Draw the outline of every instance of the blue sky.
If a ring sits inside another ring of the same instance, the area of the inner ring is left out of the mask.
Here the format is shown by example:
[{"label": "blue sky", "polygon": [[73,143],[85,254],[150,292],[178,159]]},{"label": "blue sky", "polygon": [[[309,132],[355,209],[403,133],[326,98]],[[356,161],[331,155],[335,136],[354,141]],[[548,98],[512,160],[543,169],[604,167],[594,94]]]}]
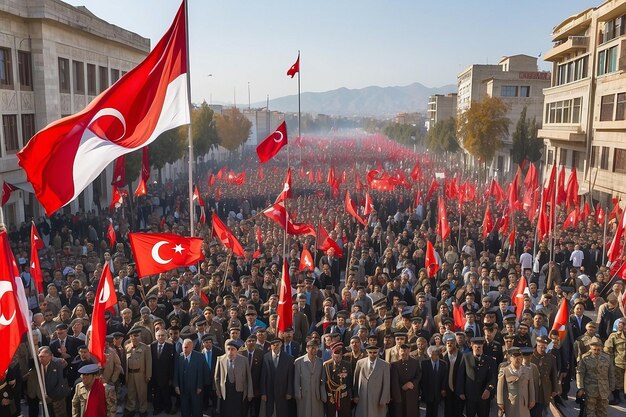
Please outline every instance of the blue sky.
[{"label": "blue sky", "polygon": [[[341,0],[329,1],[239,0],[225,1],[189,0],[190,22],[190,48],[193,101],[232,102],[235,90],[237,104],[247,104],[249,82],[252,102],[298,93],[296,78],[292,80],[284,74],[301,50],[302,91],[326,91],[341,87],[359,88],[371,85],[388,86],[405,85],[416,82],[432,87],[456,83],[456,75],[471,63],[495,63],[504,55],[526,54],[536,56],[551,48],[551,29],[569,16],[587,8],[600,5],[603,1],[560,0],[492,1],[482,0],[459,1],[447,0],[424,1],[416,0]],[[169,26],[179,5],[180,0],[65,0],[72,5],[84,5],[100,18],[151,39],[153,46]],[[540,59],[540,69],[550,69],[549,65]]]}]

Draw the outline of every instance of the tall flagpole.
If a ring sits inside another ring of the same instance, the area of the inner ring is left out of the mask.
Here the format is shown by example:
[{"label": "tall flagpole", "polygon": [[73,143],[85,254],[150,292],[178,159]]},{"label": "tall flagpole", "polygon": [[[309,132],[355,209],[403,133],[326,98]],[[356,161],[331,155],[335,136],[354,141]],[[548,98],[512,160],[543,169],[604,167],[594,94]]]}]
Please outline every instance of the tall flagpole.
[{"label": "tall flagpole", "polygon": [[300,82],[301,72],[300,53],[300,49],[298,52],[298,139],[300,150],[300,163],[302,160],[302,148],[301,127],[301,89]]},{"label": "tall flagpole", "polygon": [[189,170],[188,177],[188,190],[189,206],[190,228],[190,235],[192,238],[195,234],[195,226],[194,228],[195,215],[193,199],[193,162],[194,158],[193,151],[192,122],[191,90],[190,75],[189,39],[188,8],[188,0],[184,0],[185,10],[185,28],[186,42],[187,88],[189,114],[188,137],[189,157],[188,170]]}]

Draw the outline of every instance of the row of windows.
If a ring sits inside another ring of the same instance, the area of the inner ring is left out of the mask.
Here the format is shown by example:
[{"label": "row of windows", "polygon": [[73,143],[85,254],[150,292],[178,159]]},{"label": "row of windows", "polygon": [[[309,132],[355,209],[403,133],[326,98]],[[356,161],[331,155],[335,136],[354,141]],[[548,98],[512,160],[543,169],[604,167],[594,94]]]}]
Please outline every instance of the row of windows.
[{"label": "row of windows", "polygon": [[572,82],[574,82],[587,77],[588,75],[588,55],[584,56],[572,61],[558,65],[557,74],[556,85],[560,85]]},{"label": "row of windows", "polygon": [[622,14],[622,16],[616,18],[605,22],[603,30],[600,32],[598,41],[600,45],[601,44],[609,41],[625,34],[626,16]]},{"label": "row of windows", "polygon": [[[18,115],[2,115],[2,130],[3,132],[5,149],[7,154],[13,154],[19,152],[20,146],[18,131]],[[22,142],[24,146],[35,133],[35,119],[34,114],[22,114],[21,118],[22,136],[23,140]]]},{"label": "row of windows", "polygon": [[530,97],[530,86],[517,86],[503,85],[501,88],[501,97]]},{"label": "row of windows", "polygon": [[615,120],[617,121],[626,120],[626,93],[619,93],[615,94],[612,94],[601,97],[600,110],[600,121],[611,121]]},{"label": "row of windows", "polygon": [[[32,62],[31,53],[26,51],[17,51],[17,66],[18,80],[21,90],[32,90]],[[7,89],[14,89],[12,49],[0,47],[0,88]]]},{"label": "row of windows", "polygon": [[598,53],[597,74],[598,76],[615,72],[617,71],[618,51],[618,45],[603,50]]},{"label": "row of windows", "polygon": [[[603,170],[609,170],[609,159],[610,147],[601,146],[592,146],[591,165]],[[626,174],[626,149],[615,148],[613,154],[613,163],[612,172]]]},{"label": "row of windows", "polygon": [[[579,172],[582,172],[584,168],[584,164],[585,156],[581,151],[571,150],[572,154],[572,159],[570,167],[573,168],[575,167]],[[559,158],[558,163],[559,166],[567,166],[567,158],[569,150],[565,148],[559,148],[558,151]],[[546,163],[551,165],[557,163],[554,159],[554,150],[549,148]]]},{"label": "row of windows", "polygon": [[582,98],[569,99],[545,104],[545,123],[560,123],[575,124],[580,122]]},{"label": "row of windows", "polygon": [[[100,93],[107,89],[109,85],[109,75],[107,67],[102,66],[98,66],[98,84],[96,81],[96,65],[87,63],[86,68],[87,82],[85,86],[85,67],[84,62],[71,60],[71,70],[73,77],[70,76],[70,60],[66,58],[58,58],[59,82],[59,88],[61,93],[70,93],[73,86],[73,92],[77,94],[85,94],[85,87],[88,95],[95,95]],[[111,68],[110,71],[111,84],[115,83],[120,77],[120,70]],[[125,75],[127,71],[122,71],[121,76]]]}]

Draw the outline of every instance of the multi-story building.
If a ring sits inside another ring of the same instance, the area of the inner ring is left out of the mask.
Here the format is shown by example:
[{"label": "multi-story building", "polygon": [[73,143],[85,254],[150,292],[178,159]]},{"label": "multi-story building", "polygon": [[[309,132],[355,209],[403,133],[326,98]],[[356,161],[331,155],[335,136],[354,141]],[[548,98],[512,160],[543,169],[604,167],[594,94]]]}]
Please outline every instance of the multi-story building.
[{"label": "multi-story building", "polygon": [[456,117],[457,109],[457,93],[450,93],[446,95],[438,94],[429,96],[427,111],[427,120],[425,124],[427,130],[433,127],[437,122],[446,120],[452,117]]},{"label": "multi-story building", "polygon": [[548,170],[554,163],[565,166],[569,170],[573,167],[584,173],[581,190],[594,189],[593,197],[606,202],[611,196],[626,195],[626,74],[626,0],[609,0],[597,7],[588,9],[563,21],[553,29],[552,38],[554,45],[545,55],[546,60],[552,62],[555,75],[551,87],[545,90],[544,128],[540,132],[548,152]]},{"label": "multi-story building", "polygon": [[[459,74],[457,81],[458,86],[457,99],[457,115],[470,108],[473,102],[479,101],[486,97],[497,97],[509,106],[506,117],[510,120],[509,135],[504,141],[504,146],[498,150],[489,168],[489,175],[494,176],[508,176],[514,169],[511,162],[510,153],[512,142],[512,136],[523,109],[527,110],[526,116],[529,121],[535,118],[539,125],[542,119],[543,97],[543,89],[550,86],[551,72],[539,71],[537,64],[537,58],[525,55],[504,56],[497,65],[487,65],[473,64]],[[466,157],[466,165],[475,166],[476,162],[472,157]]]},{"label": "multi-story building", "polygon": [[[0,2],[0,161],[0,177],[5,181],[18,187],[4,208],[5,222],[9,224],[17,224],[29,217],[43,215],[44,211],[37,201],[23,171],[18,165],[16,154],[36,132],[57,119],[80,111],[94,98],[145,58],[151,46],[148,39],[99,19],[84,7],[73,7],[59,0],[26,0],[20,1]],[[73,212],[90,210],[99,203],[106,207],[110,196],[111,168],[107,168],[78,198],[63,209]]]}]

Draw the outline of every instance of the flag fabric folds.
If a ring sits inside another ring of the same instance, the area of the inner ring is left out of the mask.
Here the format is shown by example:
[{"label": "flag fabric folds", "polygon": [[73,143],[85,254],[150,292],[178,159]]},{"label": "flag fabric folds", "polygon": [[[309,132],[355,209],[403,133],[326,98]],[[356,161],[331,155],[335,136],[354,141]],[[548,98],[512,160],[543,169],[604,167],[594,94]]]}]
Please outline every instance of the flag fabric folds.
[{"label": "flag fabric folds", "polygon": [[450,229],[449,224],[447,218],[447,214],[444,201],[443,196],[439,196],[438,203],[438,215],[439,219],[438,220],[439,234],[443,240],[447,239],[450,234]]},{"label": "flag fabric folds", "polygon": [[113,311],[118,302],[112,275],[109,264],[105,263],[100,278],[94,301],[91,329],[91,335],[88,348],[91,353],[97,360],[102,367],[106,363],[106,357],[104,353],[105,340],[107,332],[107,325],[105,319],[105,311]]},{"label": "flag fabric folds", "polygon": [[289,167],[287,171],[286,177],[284,183],[283,188],[281,192],[278,196],[275,202],[275,204],[283,201],[287,199],[292,197],[292,179],[291,168]]},{"label": "flag fabric folds", "polygon": [[427,247],[425,257],[425,265],[429,278],[434,278],[439,270],[441,266],[438,264],[434,248],[430,240],[427,240]]},{"label": "flag fabric folds", "polygon": [[256,151],[260,161],[260,163],[264,163],[273,158],[284,146],[288,144],[288,139],[286,123],[284,120],[277,128],[277,129],[266,138],[257,146]]},{"label": "flag fabric folds", "polygon": [[187,89],[187,65],[185,9],[182,3],[172,25],[155,47],[141,63],[126,74],[79,112],[54,122],[37,133],[17,155],[20,165],[25,171],[39,201],[43,206],[48,216],[77,197],[106,167],[117,158],[152,143],[163,132],[190,122],[189,99]]},{"label": "flag fabric folds", "polygon": [[288,70],[287,72],[287,76],[289,76],[292,78],[297,74],[295,73],[299,73],[300,69],[300,55],[299,53],[297,59],[295,62]]},{"label": "flag fabric folds", "polygon": [[312,255],[306,245],[302,248],[299,267],[299,271],[303,271],[304,269],[308,268],[309,271],[313,271],[315,269]]},{"label": "flag fabric folds", "polygon": [[558,331],[560,340],[562,341],[565,339],[567,331],[566,329],[569,322],[569,304],[567,299],[563,297],[561,305],[555,317],[554,323],[551,330],[555,330]]},{"label": "flag fabric folds", "polygon": [[186,267],[194,264],[204,259],[202,251],[203,238],[186,237],[173,234],[155,233],[129,233],[129,238],[138,276],[142,277],[168,271],[178,267]]},{"label": "flag fabric folds", "polygon": [[328,249],[333,248],[335,252],[335,256],[339,258],[343,258],[343,252],[337,243],[332,239],[323,225],[319,225],[317,244],[317,249],[326,252]]},{"label": "flag fabric folds", "polygon": [[283,260],[281,283],[279,293],[279,300],[276,312],[278,316],[278,321],[277,326],[279,331],[283,331],[293,326],[292,292],[291,281],[289,275],[289,267],[286,259]]},{"label": "flag fabric folds", "polygon": [[315,236],[315,231],[313,227],[305,223],[295,223],[290,220],[292,219],[287,219],[287,213],[283,203],[279,203],[271,206],[267,209],[263,211],[263,214],[281,226],[288,234],[299,235],[311,235]]},{"label": "flag fabric folds", "polygon": [[213,235],[217,237],[222,243],[225,247],[232,250],[235,255],[240,256],[244,256],[244,250],[242,246],[238,240],[231,231],[219,218],[214,212],[212,215],[212,231]]},{"label": "flag fabric folds", "polygon": [[13,185],[5,181],[4,181],[3,185],[2,204],[1,202],[2,207],[4,207],[10,198],[12,192],[16,190],[18,188]]},{"label": "flag fabric folds", "polygon": [[109,241],[110,246],[112,249],[115,245],[116,243],[116,234],[115,230],[113,226],[112,220],[110,220],[109,223],[107,231],[107,237]]},{"label": "flag fabric folds", "polygon": [[31,276],[36,286],[38,294],[44,294],[43,281],[43,277],[40,266],[40,262],[39,258],[38,251],[44,248],[44,244],[42,240],[39,235],[34,222],[31,222],[31,246],[30,269]]},{"label": "flag fabric folds", "polygon": [[362,218],[357,212],[355,203],[351,199],[349,191],[346,191],[345,200],[345,208],[346,212],[355,218],[358,222],[367,227],[367,221]]}]

